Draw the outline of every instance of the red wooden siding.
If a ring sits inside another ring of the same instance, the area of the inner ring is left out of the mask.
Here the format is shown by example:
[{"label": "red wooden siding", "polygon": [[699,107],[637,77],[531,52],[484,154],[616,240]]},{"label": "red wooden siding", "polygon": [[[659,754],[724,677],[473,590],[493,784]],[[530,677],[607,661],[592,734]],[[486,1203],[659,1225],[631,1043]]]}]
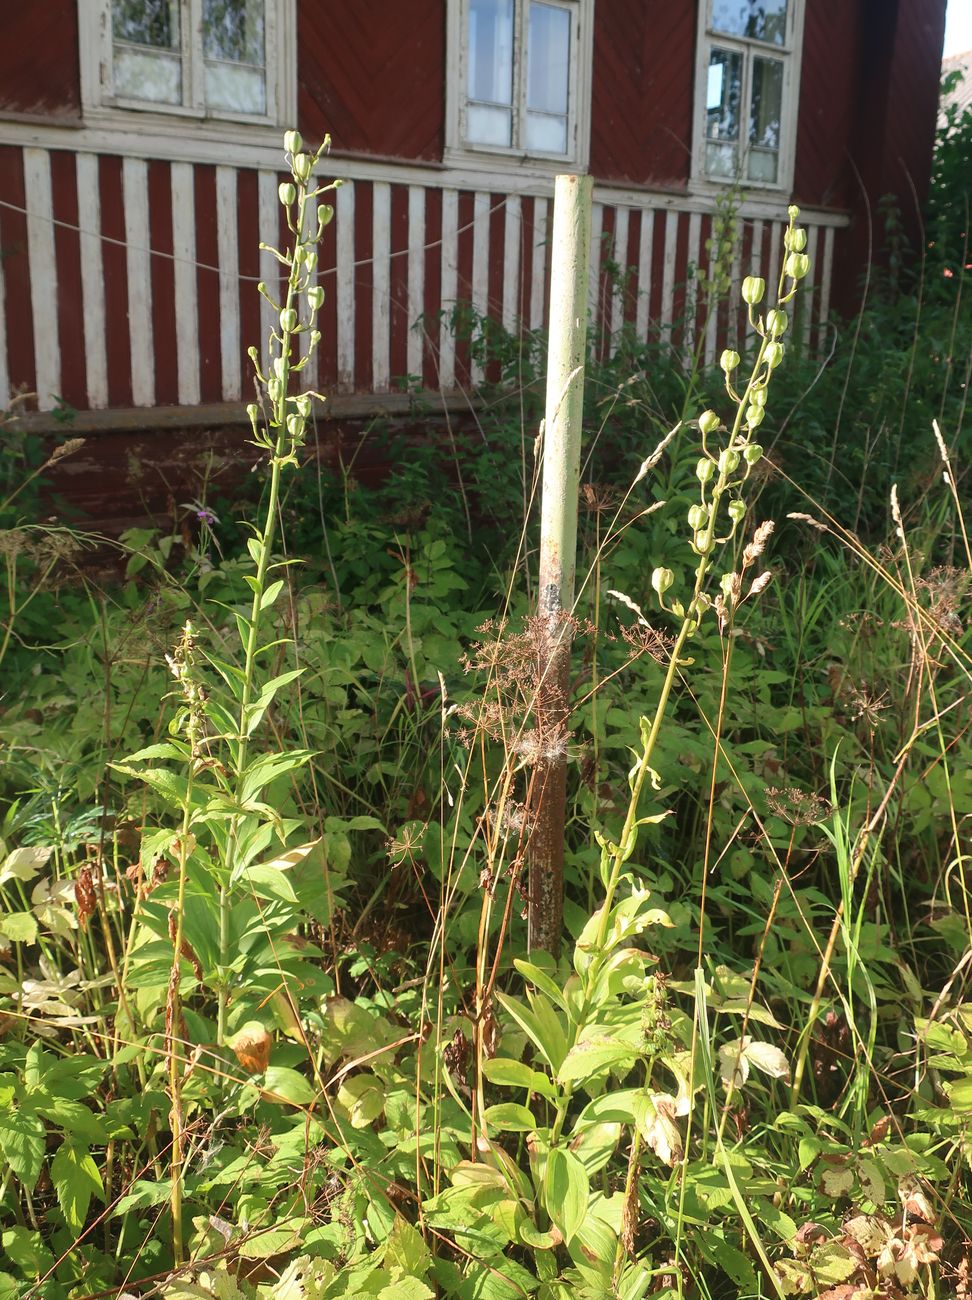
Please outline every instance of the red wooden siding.
[{"label": "red wooden siding", "polygon": [[0,47],[0,111],[43,116],[49,118],[78,118],[81,109],[78,46],[77,4],[87,0],[30,0],[30,3],[8,3],[2,6],[3,26]]},{"label": "red wooden siding", "polygon": [[799,203],[831,207],[846,207],[853,201],[855,183],[848,152],[854,129],[860,73],[862,33],[860,0],[811,0],[806,9],[795,171],[794,196]]},{"label": "red wooden siding", "polygon": [[668,187],[685,187],[690,173],[697,4],[694,0],[611,0],[597,5],[594,40],[590,170],[598,178]]},{"label": "red wooden siding", "polygon": [[298,117],[302,130],[316,140],[329,132],[340,152],[420,160],[440,160],[444,144],[445,58],[445,0],[370,0],[365,4],[339,0],[304,1],[298,5]]},{"label": "red wooden siding", "polygon": [[[251,391],[248,345],[263,345],[274,312],[257,298],[257,278],[278,284],[280,266],[256,244],[283,239],[275,172],[29,149],[0,148],[0,185],[9,202],[30,209],[31,219],[1,206],[0,331],[0,387],[36,391],[41,409],[52,409],[62,398],[78,409],[245,401]],[[425,386],[453,392],[495,377],[465,331],[451,333],[453,311],[503,324],[512,332],[543,327],[548,293],[551,202],[547,191],[510,194],[496,187],[456,188],[432,171],[354,179],[337,192],[336,215],[321,248],[318,277],[325,290],[322,345],[304,374],[309,387],[365,393],[395,391],[406,375],[420,376]],[[707,361],[740,331],[739,294],[717,320],[706,321],[692,268],[705,262],[709,218],[698,201],[600,187],[594,203],[590,295],[593,341],[602,356],[614,350],[622,331],[679,350],[701,339]],[[807,213],[814,269],[807,285],[812,309],[795,335],[811,345],[828,313],[835,228],[832,218]],[[732,279],[777,265],[783,217],[770,223],[763,210],[744,211]]]}]

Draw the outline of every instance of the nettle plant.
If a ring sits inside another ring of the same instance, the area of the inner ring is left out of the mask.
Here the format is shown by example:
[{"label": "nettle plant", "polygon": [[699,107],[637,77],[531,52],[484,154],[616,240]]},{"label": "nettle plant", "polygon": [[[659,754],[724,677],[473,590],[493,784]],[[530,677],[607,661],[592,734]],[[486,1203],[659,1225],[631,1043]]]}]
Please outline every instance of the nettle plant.
[{"label": "nettle plant", "polygon": [[[301,1038],[291,987],[320,994],[328,989],[310,944],[293,942],[299,924],[325,926],[332,917],[336,879],[329,869],[347,861],[346,825],[328,818],[323,837],[288,848],[304,823],[288,813],[288,782],[310,759],[310,751],[283,745],[278,750],[254,743],[278,694],[301,675],[300,667],[279,670],[289,642],[279,636],[273,610],[285,589],[285,561],[273,560],[282,477],[304,444],[315,391],[291,391],[322,337],[315,325],[325,292],[316,282],[317,246],[334,209],[320,199],[340,182],[319,186],[312,180],[329,141],[313,153],[304,152],[298,132],[288,132],[285,144],[292,179],[280,184],[278,193],[293,240],[286,251],[269,248],[282,268],[282,295],[263,282],[258,289],[276,313],[264,370],[256,347],[249,352],[262,399],[247,406],[254,443],[267,453],[268,481],[263,518],[246,543],[253,568],[244,578],[253,595],[248,611],[234,610],[240,653],[224,655],[204,646],[190,623],[168,661],[180,706],[169,726],[169,738],[129,756],[116,770],[137,777],[178,813],[177,818],[144,835],[141,852],[144,898],[137,913],[144,933],[132,950],[128,983],[147,992],[138,1005],[148,1013],[163,965],[170,964],[164,998],[164,1036],[172,1138],[170,1164],[173,1252],[177,1264],[184,1258],[182,1199],[185,1157],[186,1081],[193,1068],[210,1066],[212,1086],[192,1089],[193,1107],[216,1101],[226,1061],[206,1061],[192,1045],[215,1041],[218,1050],[231,1046],[247,1070],[262,1075],[266,1095],[297,1104],[312,1096],[306,1081],[288,1066],[266,1068],[270,1038],[265,1023],[269,1006],[285,1029]],[[215,994],[215,1027],[185,1006],[188,994]]]}]

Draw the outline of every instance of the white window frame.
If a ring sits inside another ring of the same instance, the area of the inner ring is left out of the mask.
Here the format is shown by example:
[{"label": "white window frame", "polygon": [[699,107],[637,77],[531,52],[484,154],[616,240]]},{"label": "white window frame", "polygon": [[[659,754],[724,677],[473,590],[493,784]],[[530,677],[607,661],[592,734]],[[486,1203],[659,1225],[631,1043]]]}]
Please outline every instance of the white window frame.
[{"label": "white window frame", "polygon": [[[469,0],[447,0],[447,58],[445,163],[467,169],[495,172],[499,165],[518,172],[531,171],[540,175],[553,175],[568,168],[585,173],[589,162],[593,36],[593,0],[543,0],[571,14],[571,38],[568,94],[567,153],[560,155],[531,151],[515,145],[509,148],[467,142],[466,133],[469,41]],[[515,17],[513,85],[513,137],[516,141],[525,112],[529,0],[515,0]]]},{"label": "white window frame", "polygon": [[158,128],[172,130],[176,118],[180,129],[227,142],[237,140],[251,142],[263,136],[276,138],[280,129],[295,126],[297,110],[296,0],[266,0],[265,38],[266,54],[266,114],[239,114],[205,105],[204,70],[201,34],[202,0],[179,0],[184,104],[172,105],[114,95],[112,79],[113,46],[111,0],[78,0],[79,46],[83,118],[90,125],[131,130]]},{"label": "white window frame", "polygon": [[[791,194],[793,184],[799,105],[801,64],[806,0],[788,0],[785,40],[782,45],[750,38],[742,38],[724,34],[712,26],[713,0],[700,0],[696,62],[694,123],[692,161],[692,185],[697,192],[716,193],[736,183],[744,190]],[[742,54],[743,82],[740,109],[740,172],[737,178],[714,177],[706,173],[706,102],[710,53],[713,47]],[[752,87],[752,59],[755,55],[775,58],[783,63],[782,98],[777,180],[773,182],[748,179],[745,171]]]}]

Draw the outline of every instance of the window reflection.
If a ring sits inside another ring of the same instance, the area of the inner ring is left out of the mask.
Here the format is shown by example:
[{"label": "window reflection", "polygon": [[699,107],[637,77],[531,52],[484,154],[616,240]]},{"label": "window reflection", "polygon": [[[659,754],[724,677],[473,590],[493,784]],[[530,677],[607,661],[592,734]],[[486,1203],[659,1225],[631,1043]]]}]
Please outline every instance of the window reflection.
[{"label": "window reflection", "polygon": [[781,45],[785,43],[786,32],[787,0],[713,0],[712,26],[714,30],[730,35]]}]

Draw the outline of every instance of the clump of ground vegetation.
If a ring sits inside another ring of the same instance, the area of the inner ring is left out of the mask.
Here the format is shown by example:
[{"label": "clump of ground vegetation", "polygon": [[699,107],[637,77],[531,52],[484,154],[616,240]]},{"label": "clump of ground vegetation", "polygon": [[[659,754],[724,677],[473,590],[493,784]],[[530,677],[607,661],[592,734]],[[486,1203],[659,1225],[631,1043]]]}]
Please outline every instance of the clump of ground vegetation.
[{"label": "clump of ground vegetation", "polygon": [[[459,323],[495,378],[472,438],[388,450],[394,473],[376,490],[306,464],[314,394],[301,392],[301,337],[316,347],[315,244],[331,213],[316,177],[327,159],[288,136],[290,179],[279,191],[292,237],[268,296],[279,320],[250,421],[266,467],[260,501],[194,504],[192,530],[142,530],[120,539],[118,580],[96,579],[82,531],[37,524],[29,505],[50,453],[4,426],[13,448],[2,485],[0,869],[0,1297],[434,1298],[869,1297],[968,1296],[970,1281],[969,1123],[972,1116],[972,915],[968,879],[972,798],[966,401],[972,338],[951,148],[969,120],[950,119],[940,141],[927,249],[902,250],[892,215],[890,271],[872,270],[862,316],[839,325],[825,364],[787,331],[807,266],[797,212],[791,213],[780,285],[746,280],[747,341],[712,370],[664,345],[623,339],[589,370],[570,725],[552,736],[537,726],[538,650],[532,585],[540,339],[509,338],[466,315]],[[560,958],[526,949],[524,878],[537,772],[567,748],[565,933]],[[714,310],[724,289],[718,275],[704,286]]]}]

